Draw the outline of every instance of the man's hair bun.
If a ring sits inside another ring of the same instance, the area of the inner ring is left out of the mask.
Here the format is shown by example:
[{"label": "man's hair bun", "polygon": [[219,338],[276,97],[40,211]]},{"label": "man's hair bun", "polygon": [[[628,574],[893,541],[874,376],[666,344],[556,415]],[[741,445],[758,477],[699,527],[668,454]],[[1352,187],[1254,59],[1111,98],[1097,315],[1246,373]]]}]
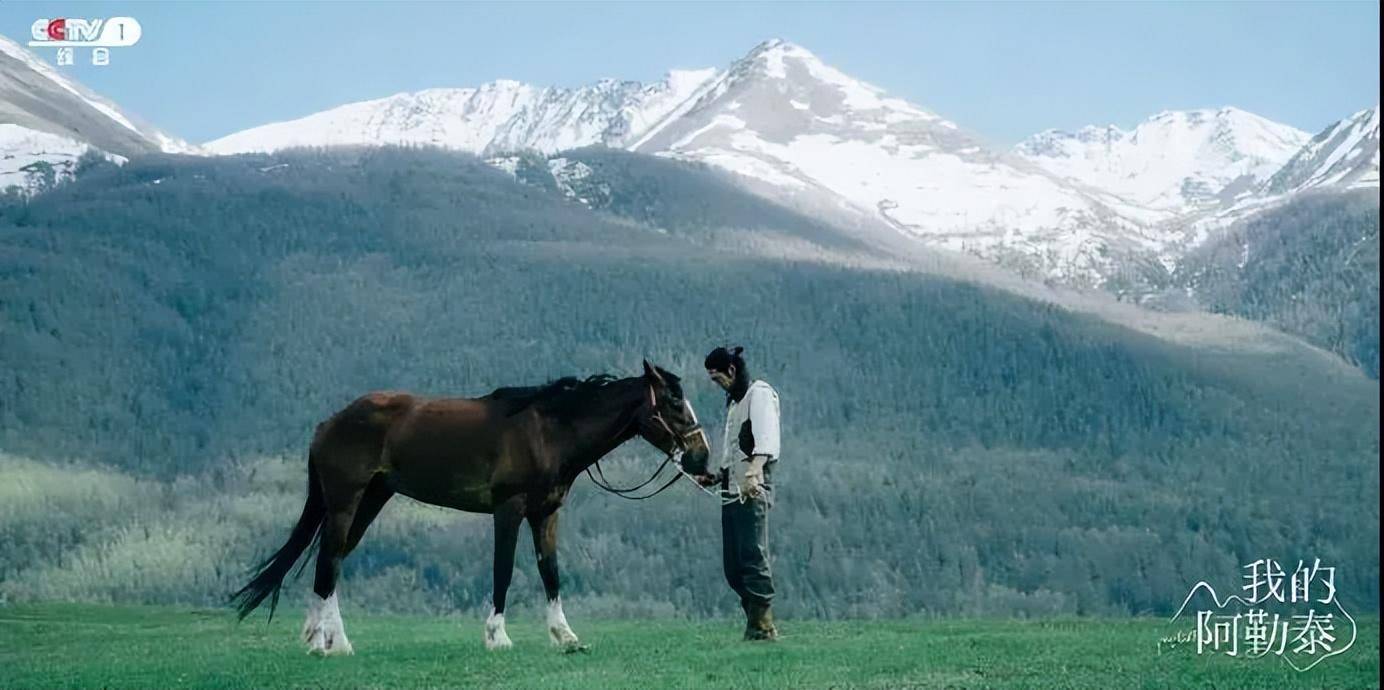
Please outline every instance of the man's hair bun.
[{"label": "man's hair bun", "polygon": [[704,363],[706,370],[727,372],[732,365],[743,371],[744,367],[744,360],[740,356],[744,348],[740,346],[735,346],[731,348],[717,347],[707,355]]}]

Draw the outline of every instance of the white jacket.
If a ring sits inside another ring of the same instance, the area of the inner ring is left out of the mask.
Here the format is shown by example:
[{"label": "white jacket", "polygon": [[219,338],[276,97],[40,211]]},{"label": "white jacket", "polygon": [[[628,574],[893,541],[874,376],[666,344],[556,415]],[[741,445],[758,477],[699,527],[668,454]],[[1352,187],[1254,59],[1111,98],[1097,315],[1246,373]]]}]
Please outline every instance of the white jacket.
[{"label": "white jacket", "polygon": [[721,468],[728,469],[732,482],[731,490],[737,493],[744,485],[744,474],[750,463],[739,461],[746,460],[753,455],[769,455],[766,467],[777,462],[780,452],[780,407],[778,394],[769,384],[761,380],[756,380],[751,383],[742,399],[729,405],[727,409],[726,425],[723,434]]}]

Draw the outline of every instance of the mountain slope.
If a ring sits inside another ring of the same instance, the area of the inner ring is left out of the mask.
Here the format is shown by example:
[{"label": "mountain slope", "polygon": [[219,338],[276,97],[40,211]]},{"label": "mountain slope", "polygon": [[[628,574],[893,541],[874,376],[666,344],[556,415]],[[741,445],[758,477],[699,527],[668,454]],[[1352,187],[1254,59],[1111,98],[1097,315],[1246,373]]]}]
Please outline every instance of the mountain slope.
[{"label": "mountain slope", "polygon": [[65,76],[16,42],[0,35],[0,192],[16,189],[24,193],[36,192],[72,176],[79,158],[90,150],[112,161],[120,162],[131,156],[157,152],[187,153],[195,151],[193,147],[150,126],[123,112],[119,107]]},{"label": "mountain slope", "polygon": [[1378,379],[1380,366],[1379,243],[1379,210],[1377,194],[1365,189],[1342,193],[1296,194],[1290,202],[1235,224],[1190,254],[1179,267],[1176,281],[1208,309],[1268,323],[1332,351]]},{"label": "mountain slope", "polygon": [[123,156],[154,152],[183,153],[193,152],[193,147],[152,127],[125,113],[116,105],[62,74],[16,42],[0,35],[0,123],[8,123],[82,142],[106,152]]},{"label": "mountain slope", "polygon": [[1326,187],[1343,188],[1379,187],[1379,151],[1380,109],[1377,105],[1373,108],[1363,110],[1328,127],[1314,137],[1266,183],[1264,192],[1268,194],[1282,194]]},{"label": "mountain slope", "polygon": [[1025,279],[976,257],[931,249],[901,234],[825,221],[831,214],[795,212],[749,192],[731,174],[708,165],[595,147],[545,157],[534,154],[514,155],[486,160],[515,178],[563,200],[697,244],[731,251],[738,255],[786,259],[869,270],[905,272],[982,286],[1086,315],[1174,343],[1203,349],[1318,359],[1323,365],[1347,368],[1336,357],[1274,329],[1254,322],[1187,309],[1185,296],[1174,301],[1183,305],[1174,310],[1148,309],[1104,291],[1090,291]]},{"label": "mountain slope", "polygon": [[596,144],[618,147],[668,114],[713,76],[714,70],[671,71],[664,80],[653,84],[608,80],[576,89],[539,88],[509,80],[494,81],[476,88],[432,89],[347,105],[288,122],[275,123],[242,131],[207,143],[205,148],[216,153],[262,152],[297,146],[326,146],[364,144],[417,144],[434,145],[480,154],[525,150],[550,152]]},{"label": "mountain slope", "polygon": [[83,142],[13,124],[0,124],[0,193],[26,193],[42,191],[74,176],[80,167],[83,156],[91,153],[122,164],[126,158],[104,153]]},{"label": "mountain slope", "polygon": [[704,164],[601,147],[586,147],[550,157],[518,155],[486,161],[513,174],[519,181],[539,187],[598,212],[688,240],[699,245],[731,250],[736,253],[878,267],[885,260],[898,258],[893,252],[872,242],[874,235],[853,232],[806,214],[799,213],[746,190],[727,172]]}]

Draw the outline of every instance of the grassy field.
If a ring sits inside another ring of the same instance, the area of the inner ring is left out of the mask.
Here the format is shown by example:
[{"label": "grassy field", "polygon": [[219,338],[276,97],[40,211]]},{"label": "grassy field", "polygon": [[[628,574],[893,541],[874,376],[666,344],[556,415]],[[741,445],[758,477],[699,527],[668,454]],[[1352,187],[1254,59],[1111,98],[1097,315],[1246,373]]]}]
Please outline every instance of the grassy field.
[{"label": "grassy field", "polygon": [[1187,647],[1159,652],[1158,640],[1172,630],[1157,619],[1012,621],[1002,620],[783,622],[784,639],[776,643],[741,643],[735,623],[728,621],[583,621],[578,614],[572,623],[590,649],[566,655],[550,647],[536,615],[514,615],[508,628],[516,647],[493,654],[482,648],[480,620],[353,615],[344,611],[356,655],[324,659],[307,656],[295,637],[300,612],[289,606],[267,627],[262,616],[239,626],[226,611],[44,604],[0,608],[0,688],[92,687],[131,688],[194,687],[239,688],[300,687],[532,687],[617,688],[758,687],[1149,688],[1379,688],[1379,618],[1363,620],[1354,647],[1306,672],[1294,672],[1281,658],[1243,659],[1197,654]]}]

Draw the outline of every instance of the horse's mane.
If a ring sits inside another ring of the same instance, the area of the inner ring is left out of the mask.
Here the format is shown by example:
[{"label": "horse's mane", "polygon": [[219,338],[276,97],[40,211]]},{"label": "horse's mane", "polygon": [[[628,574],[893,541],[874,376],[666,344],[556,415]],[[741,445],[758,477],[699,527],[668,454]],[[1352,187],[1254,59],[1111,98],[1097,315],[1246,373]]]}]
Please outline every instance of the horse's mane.
[{"label": "horse's mane", "polygon": [[602,372],[583,379],[573,376],[562,377],[538,386],[508,387],[498,388],[482,398],[505,404],[505,416],[510,416],[536,405],[542,406],[545,411],[565,415],[585,408],[592,394],[621,379]]}]

